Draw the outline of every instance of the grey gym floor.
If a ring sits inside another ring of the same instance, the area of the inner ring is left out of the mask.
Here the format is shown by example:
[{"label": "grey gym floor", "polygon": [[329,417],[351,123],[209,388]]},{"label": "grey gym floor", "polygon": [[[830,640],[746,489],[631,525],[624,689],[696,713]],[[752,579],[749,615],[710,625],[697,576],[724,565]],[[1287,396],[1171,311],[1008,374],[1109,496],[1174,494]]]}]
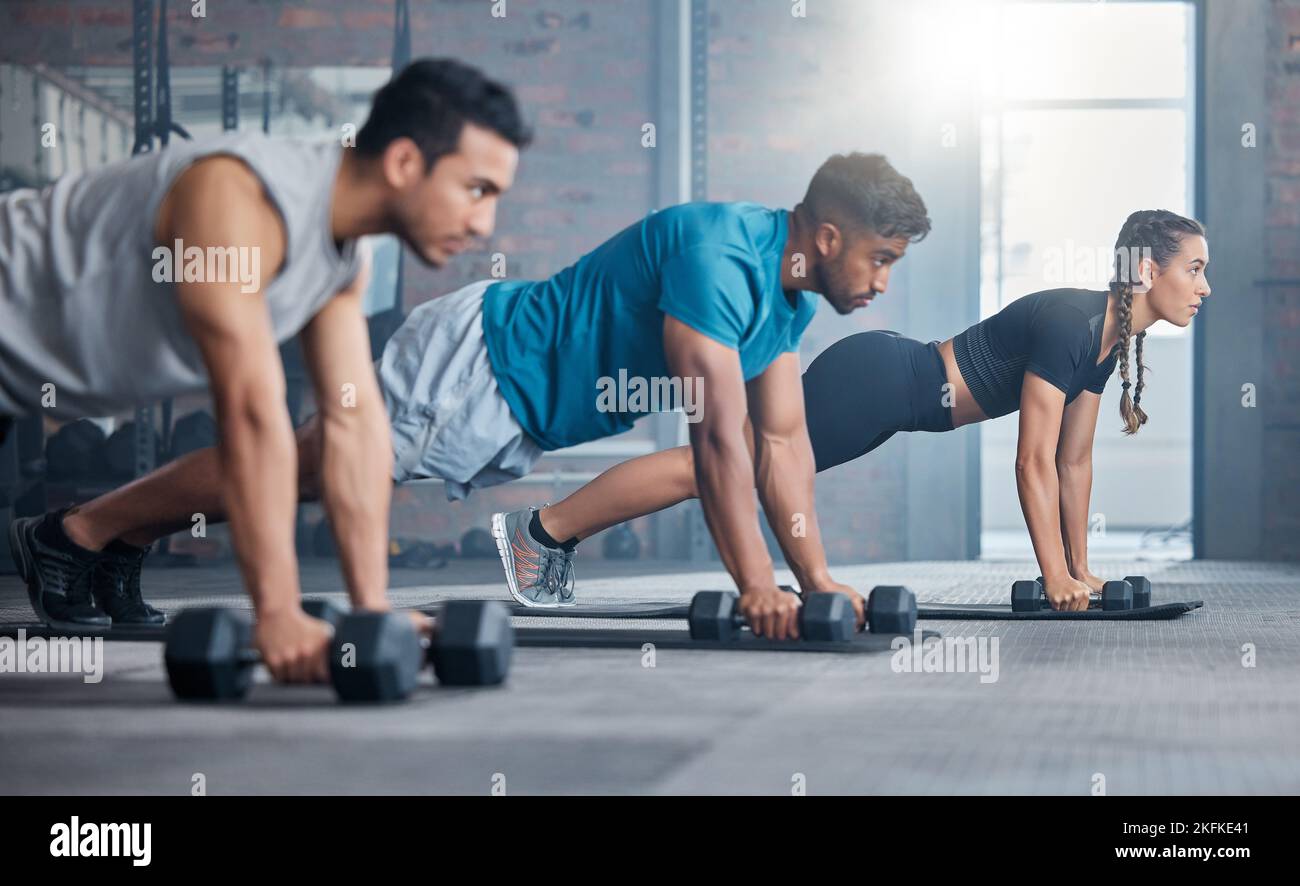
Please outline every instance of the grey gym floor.
[{"label": "grey gym floor", "polygon": [[[203,773],[208,794],[421,793],[507,794],[702,793],[788,794],[801,784],[809,794],[1087,794],[1103,786],[1106,794],[1295,794],[1300,784],[1300,565],[1210,562],[1142,563],[1093,564],[1108,578],[1143,572],[1154,581],[1154,601],[1204,599],[1205,608],[1167,622],[924,622],[948,636],[998,638],[998,681],[984,684],[976,673],[895,673],[888,655],[659,651],[651,668],[640,651],[518,648],[507,686],[485,690],[438,689],[430,677],[409,703],[386,708],[340,708],[327,688],[256,686],[246,704],[196,707],[171,701],[157,644],[105,643],[105,678],[94,685],[75,675],[0,675],[0,793],[187,794],[196,773]],[[879,564],[837,569],[837,575],[857,586],[906,583],[922,601],[993,602],[1006,600],[1012,579],[1037,574],[1027,562]],[[578,571],[581,603],[688,599],[696,589],[727,586],[721,572],[688,572],[655,563],[587,563]],[[458,596],[503,596],[496,563],[459,561],[442,570],[393,572],[394,599],[403,606]],[[200,602],[242,604],[233,567],[145,571],[148,596],[168,609]],[[29,621],[25,592],[16,577],[0,576],[0,621]],[[339,587],[334,564],[308,561],[303,565],[305,593],[323,593]],[[598,631],[600,622],[563,622]]]}]

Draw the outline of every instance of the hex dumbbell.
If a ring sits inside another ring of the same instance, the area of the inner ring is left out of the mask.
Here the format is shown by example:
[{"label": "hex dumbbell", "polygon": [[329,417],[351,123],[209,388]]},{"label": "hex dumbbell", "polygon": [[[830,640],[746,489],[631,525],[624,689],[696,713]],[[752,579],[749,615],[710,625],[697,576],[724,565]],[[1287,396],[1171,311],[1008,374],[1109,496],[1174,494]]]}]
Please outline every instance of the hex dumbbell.
[{"label": "hex dumbbell", "polygon": [[899,635],[911,634],[916,627],[917,617],[917,604],[914,594],[908,588],[901,586],[876,586],[868,595],[866,610],[868,630],[876,634]]},{"label": "hex dumbbell", "polygon": [[[730,640],[739,635],[746,627],[745,619],[738,609],[739,595],[733,592],[719,591],[702,591],[694,595],[688,611],[688,625],[691,637],[698,640]],[[799,626],[801,638],[810,641],[843,641],[851,638],[856,629],[856,617],[849,599],[844,594],[832,593],[809,594],[799,610]]]},{"label": "hex dumbbell", "polygon": [[515,635],[509,609],[503,603],[492,601],[453,601],[442,604],[436,618],[427,656],[439,681],[443,684],[460,686],[493,685],[503,682],[508,674],[513,652]]},{"label": "hex dumbbell", "polygon": [[394,700],[406,697],[414,690],[422,663],[430,663],[440,684],[452,686],[482,686],[502,683],[509,671],[514,645],[514,632],[508,608],[496,601],[447,601],[434,619],[431,638],[425,644],[408,616],[400,614],[395,624],[384,617],[391,613],[357,613],[346,616],[337,626],[330,654],[331,680],[341,699],[348,701]]},{"label": "hex dumbbell", "polygon": [[[1016,612],[1029,612],[1050,609],[1050,604],[1046,597],[1042,576],[1033,581],[1024,580],[1014,582],[1012,589],[1012,610]],[[1105,611],[1115,611],[1128,610],[1135,607],[1135,595],[1133,586],[1126,580],[1105,582],[1100,598],[1100,608]],[[1149,603],[1149,588],[1146,597]]]},{"label": "hex dumbbell", "polygon": [[[1146,608],[1150,606],[1151,592],[1151,582],[1144,576],[1138,575],[1125,576],[1123,580],[1129,583],[1133,590],[1133,603],[1132,608]],[[1045,587],[1044,579],[1040,575],[1036,580]]]},{"label": "hex dumbbell", "polygon": [[[513,649],[513,630],[507,609],[496,602],[455,601],[448,603],[434,623],[433,636],[426,646],[408,615],[401,613],[346,613],[325,599],[304,601],[304,611],[330,622],[335,629],[330,649],[331,681],[340,700],[358,702],[387,702],[403,700],[414,691],[423,662],[430,661],[440,682],[449,685],[489,685],[502,682],[507,674]],[[169,631],[164,659],[174,694],[185,699],[232,700],[244,697],[251,685],[252,668],[261,658],[251,646],[252,624],[244,613],[222,609],[187,609],[175,618]]]},{"label": "hex dumbbell", "polygon": [[[193,608],[184,610],[172,620],[165,642],[164,661],[174,695],[182,699],[221,701],[243,699],[251,685],[253,669],[262,659],[252,645],[252,624],[246,612],[220,608]],[[417,676],[422,652],[417,633],[407,617],[387,613],[380,614],[385,630],[372,632],[362,643],[360,637],[349,635],[353,643],[352,667],[346,686],[339,691],[340,697],[350,700],[387,701],[406,696],[399,691],[406,683],[391,676],[391,672],[404,673],[410,666],[403,664],[403,621],[411,634],[406,646],[415,650],[414,669]],[[302,605],[308,614],[327,621],[335,626],[335,642],[354,617],[346,614],[327,600],[308,600]]]}]

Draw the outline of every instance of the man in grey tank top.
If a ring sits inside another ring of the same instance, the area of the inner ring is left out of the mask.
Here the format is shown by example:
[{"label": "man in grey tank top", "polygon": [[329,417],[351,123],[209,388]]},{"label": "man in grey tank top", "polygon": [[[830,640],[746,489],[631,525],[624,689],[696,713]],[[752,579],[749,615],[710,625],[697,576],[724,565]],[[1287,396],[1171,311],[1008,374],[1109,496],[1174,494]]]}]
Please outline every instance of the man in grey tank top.
[{"label": "man in grey tank top", "polygon": [[[368,260],[359,237],[394,233],[426,264],[437,267],[493,229],[498,197],[510,187],[528,134],[511,93],[477,71],[454,61],[424,59],[410,65],[379,91],[354,147],[236,135],[199,143],[183,143],[94,171],[65,177],[40,191],[25,189],[0,196],[0,430],[16,416],[40,413],[58,418],[105,415],[207,387],[212,392],[221,446],[204,471],[175,469],[167,480],[181,492],[192,490],[193,512],[227,515],[242,574],[258,614],[254,642],[275,678],[290,681],[326,679],[328,626],[301,613],[293,528],[297,452],[277,345],[299,333],[319,408],[321,496],[336,535],[345,580],[356,608],[387,609],[387,531],[393,455],[385,406],[375,377],[362,303],[368,280]],[[37,614],[51,626],[69,630],[163,621],[122,578],[138,568],[147,550],[98,533],[76,508],[12,522],[10,544]],[[102,513],[137,505],[125,487],[84,506]]]}]

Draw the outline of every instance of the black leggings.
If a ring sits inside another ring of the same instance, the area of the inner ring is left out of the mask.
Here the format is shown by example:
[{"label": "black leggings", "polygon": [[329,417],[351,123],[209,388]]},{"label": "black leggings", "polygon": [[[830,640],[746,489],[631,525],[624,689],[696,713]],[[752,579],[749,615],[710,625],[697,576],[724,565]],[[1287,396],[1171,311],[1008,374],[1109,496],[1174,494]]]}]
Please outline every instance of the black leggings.
[{"label": "black leggings", "polygon": [[869,331],[845,337],[817,356],[803,375],[806,418],[818,473],[871,452],[899,431],[952,431],[951,410],[945,404],[946,370],[936,342],[924,343],[887,331]]}]

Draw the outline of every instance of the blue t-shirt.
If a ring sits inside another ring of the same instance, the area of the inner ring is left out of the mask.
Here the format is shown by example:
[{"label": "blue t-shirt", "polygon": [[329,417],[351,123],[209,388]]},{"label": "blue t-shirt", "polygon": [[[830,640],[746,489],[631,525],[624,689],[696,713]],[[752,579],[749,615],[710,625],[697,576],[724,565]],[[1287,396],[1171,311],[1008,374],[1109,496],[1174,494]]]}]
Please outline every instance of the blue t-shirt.
[{"label": "blue t-shirt", "polygon": [[758,376],[782,353],[795,351],[818,303],[815,293],[782,291],[781,264],[788,234],[788,212],[749,203],[693,203],[658,211],[631,226],[545,281],[505,281],[489,287],[484,296],[483,329],[490,360],[500,389],[522,427],[543,449],[551,450],[621,433],[647,412],[675,408],[669,398],[644,396],[646,388],[662,384],[670,376],[662,344],[665,313],[738,352],[745,381]]}]

